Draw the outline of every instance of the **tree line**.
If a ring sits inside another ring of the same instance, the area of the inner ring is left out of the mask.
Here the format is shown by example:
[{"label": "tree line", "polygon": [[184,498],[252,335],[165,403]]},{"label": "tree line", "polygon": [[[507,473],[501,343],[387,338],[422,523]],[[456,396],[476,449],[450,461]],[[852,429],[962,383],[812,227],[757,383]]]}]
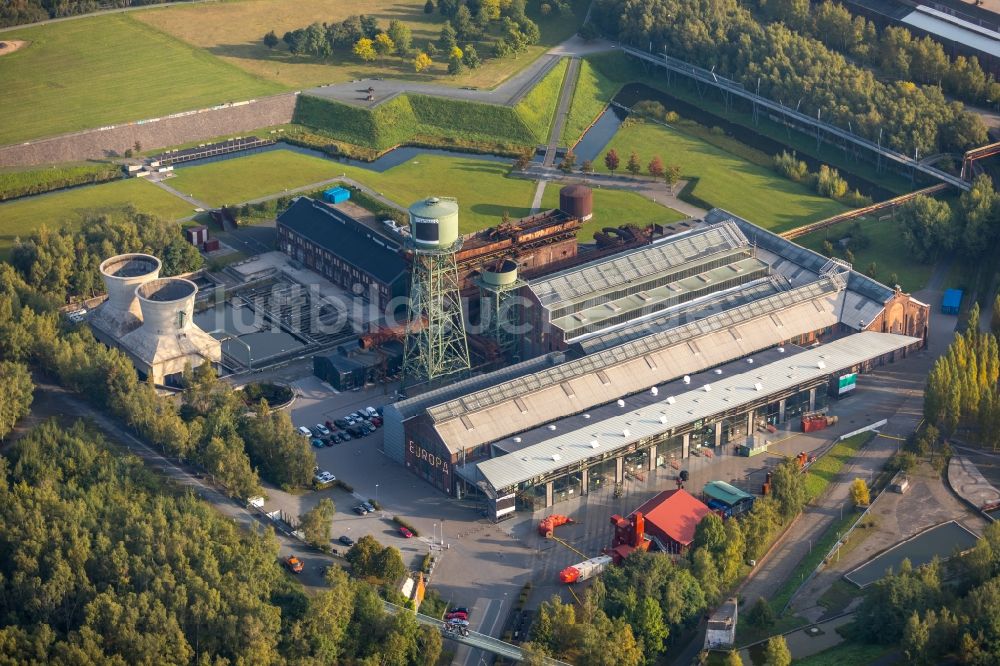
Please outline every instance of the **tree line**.
[{"label": "tree line", "polygon": [[757,4],[761,14],[770,20],[781,21],[794,29],[809,35],[858,62],[877,68],[883,76],[895,79],[939,86],[947,93],[970,103],[993,104],[1000,102],[1000,85],[993,76],[985,73],[976,57],[958,56],[953,60],[946,54],[943,45],[929,36],[915,38],[907,28],[900,26],[888,26],[880,32],[874,23],[862,16],[853,14],[842,4],[828,0],[815,5],[799,0],[758,0]]},{"label": "tree line", "polygon": [[[525,14],[525,0],[440,0],[436,8],[432,0],[428,0],[424,11],[429,14],[437,9],[445,19],[438,38],[415,46],[409,26],[398,20],[391,20],[383,30],[377,17],[366,15],[355,15],[334,23],[317,23],[285,33],[280,39],[273,30],[262,38],[265,45],[273,49],[283,42],[292,54],[310,56],[323,59],[353,56],[364,62],[382,61],[386,57],[397,57],[401,62],[409,61],[416,73],[430,69],[436,57],[448,63],[448,73],[456,75],[467,69],[477,69],[482,63],[482,57],[504,58],[515,56],[540,40],[540,28]],[[549,11],[571,14],[571,7],[563,0],[555,0],[544,5]]]},{"label": "tree line", "polygon": [[948,202],[921,195],[906,202],[899,209],[903,240],[908,250],[918,261],[926,263],[951,253],[966,261],[975,262],[990,255],[1000,241],[1000,195],[994,189],[992,181],[988,175],[982,174],[975,178],[969,191],[962,194],[954,207]]},{"label": "tree line", "polygon": [[905,81],[881,82],[870,69],[854,64],[816,39],[780,23],[761,24],[749,9],[734,0],[597,0],[592,16],[604,33],[623,42],[681,58],[737,80],[750,90],[756,90],[759,82],[761,95],[842,127],[849,126],[859,134],[908,155],[926,156],[942,152],[961,151],[986,142],[986,129],[979,117],[964,110],[961,102],[949,102],[938,86],[921,86]]},{"label": "tree line", "polygon": [[179,490],[152,476],[138,458],[111,449],[97,434],[80,423],[66,428],[48,421],[9,447],[0,461],[0,641],[4,663],[31,664],[107,663],[193,664],[317,664],[431,666],[441,653],[441,636],[432,628],[418,626],[412,614],[387,615],[374,588],[334,567],[327,572],[328,589],[309,596],[283,573],[277,562],[278,544],[271,531],[242,530],[191,494]]},{"label": "tree line", "polygon": [[105,9],[178,2],[183,0],[100,0],[32,0],[5,0],[0,6],[0,27],[4,27],[37,22],[51,19],[90,13]]},{"label": "tree line", "polygon": [[789,459],[776,466],[772,473],[771,496],[757,498],[751,511],[739,519],[724,520],[714,513],[707,514],[697,526],[693,542],[684,557],[674,560],[666,554],[637,551],[631,553],[621,565],[607,569],[588,589],[579,608],[563,603],[557,595],[542,604],[527,647],[529,654],[553,656],[573,663],[600,664],[627,666],[654,663],[672,644],[673,639],[695,624],[708,608],[715,606],[743,575],[745,562],[760,559],[779,530],[800,512],[805,503],[804,478],[795,460]]}]

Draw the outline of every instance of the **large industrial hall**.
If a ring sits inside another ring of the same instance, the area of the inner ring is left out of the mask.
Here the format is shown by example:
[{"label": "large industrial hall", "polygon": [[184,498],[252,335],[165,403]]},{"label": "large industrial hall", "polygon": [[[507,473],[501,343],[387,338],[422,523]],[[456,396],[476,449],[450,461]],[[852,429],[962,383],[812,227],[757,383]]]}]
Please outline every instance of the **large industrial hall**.
[{"label": "large industrial hall", "polygon": [[654,242],[528,281],[523,287],[525,331],[519,340],[523,361],[406,399],[386,408],[385,453],[450,496],[481,498],[491,519],[503,519],[518,510],[535,511],[613,483],[678,463],[699,449],[739,445],[806,412],[820,411],[864,382],[863,372],[899,360],[925,344],[930,307],[899,291],[760,228],[719,208]]}]

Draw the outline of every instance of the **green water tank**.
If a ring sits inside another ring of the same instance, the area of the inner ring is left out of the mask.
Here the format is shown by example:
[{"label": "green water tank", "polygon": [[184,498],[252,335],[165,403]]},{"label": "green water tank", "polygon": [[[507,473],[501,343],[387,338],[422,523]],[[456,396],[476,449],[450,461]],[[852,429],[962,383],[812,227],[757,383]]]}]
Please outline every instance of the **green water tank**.
[{"label": "green water tank", "polygon": [[459,237],[458,226],[458,204],[456,199],[443,197],[430,197],[410,205],[409,212],[411,237],[418,249],[446,249],[452,246]]}]

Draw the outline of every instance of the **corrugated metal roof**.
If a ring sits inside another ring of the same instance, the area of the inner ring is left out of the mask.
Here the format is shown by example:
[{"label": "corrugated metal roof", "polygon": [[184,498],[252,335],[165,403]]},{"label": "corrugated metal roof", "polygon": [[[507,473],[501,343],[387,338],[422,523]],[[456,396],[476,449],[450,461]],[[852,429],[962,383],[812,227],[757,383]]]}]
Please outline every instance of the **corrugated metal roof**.
[{"label": "corrugated metal roof", "polygon": [[663,241],[575,267],[530,282],[529,287],[544,307],[553,307],[559,302],[577,298],[664,272],[698,258],[749,245],[747,240],[734,223],[724,223],[700,227],[691,231],[669,237]]},{"label": "corrugated metal roof", "polygon": [[969,22],[925,6],[918,6],[916,9],[901,19],[902,23],[921,29],[938,37],[964,45],[994,57],[1000,57],[1000,34]]},{"label": "corrugated metal roof", "polygon": [[454,452],[497,440],[514,433],[528,430],[557,418],[582,411],[646,389],[656,384],[718,366],[774,346],[808,332],[836,324],[843,291],[834,286],[824,293],[819,291],[821,284],[808,286],[820,292],[807,299],[798,299],[789,307],[775,309],[758,302],[747,305],[742,317],[736,309],[574,361],[564,363],[534,374],[456,400],[428,410],[445,445]]},{"label": "corrugated metal roof", "polygon": [[698,390],[677,394],[670,402],[665,398],[638,410],[625,407],[623,413],[603,420],[592,420],[586,426],[558,434],[542,442],[508,455],[477,463],[479,474],[496,489],[506,488],[581,462],[593,456],[625,448],[639,440],[757,401],[762,395],[753,385],[761,384],[765,394],[776,393],[806,382],[813,381],[865,361],[916,344],[920,339],[900,335],[865,331],[804,351],[787,359],[776,361],[737,375],[724,376],[711,384],[711,391]]},{"label": "corrugated metal roof", "polygon": [[703,493],[711,498],[720,500],[727,504],[732,505],[744,500],[754,498],[750,494],[723,481],[712,481],[704,485],[703,489]]}]

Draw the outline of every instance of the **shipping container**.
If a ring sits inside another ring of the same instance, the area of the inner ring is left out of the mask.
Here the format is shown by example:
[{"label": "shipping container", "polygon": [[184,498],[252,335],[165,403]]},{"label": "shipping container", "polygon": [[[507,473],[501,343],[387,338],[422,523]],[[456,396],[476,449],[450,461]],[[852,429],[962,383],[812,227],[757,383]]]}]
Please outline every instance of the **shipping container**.
[{"label": "shipping container", "polygon": [[323,192],[323,199],[325,202],[334,204],[341,203],[350,199],[350,192],[346,189],[342,187],[334,187]]},{"label": "shipping container", "polygon": [[960,309],[963,297],[963,291],[959,289],[949,289],[945,291],[942,301],[941,310],[943,314],[950,314],[957,315]]},{"label": "shipping container", "polygon": [[560,572],[560,580],[565,583],[572,583],[586,580],[600,574],[612,562],[612,558],[609,556],[602,555],[566,568]]}]

